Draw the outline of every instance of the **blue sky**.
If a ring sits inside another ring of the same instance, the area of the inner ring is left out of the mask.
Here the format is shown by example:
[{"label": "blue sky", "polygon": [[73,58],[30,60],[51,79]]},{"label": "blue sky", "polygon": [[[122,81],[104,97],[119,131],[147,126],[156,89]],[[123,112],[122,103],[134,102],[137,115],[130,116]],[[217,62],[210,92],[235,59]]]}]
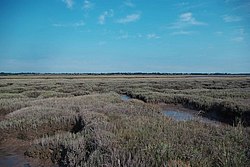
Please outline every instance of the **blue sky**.
[{"label": "blue sky", "polygon": [[212,0],[208,1],[198,0],[92,0],[0,0],[0,71],[9,72],[230,72],[234,73],[241,72],[250,72],[250,0]]}]

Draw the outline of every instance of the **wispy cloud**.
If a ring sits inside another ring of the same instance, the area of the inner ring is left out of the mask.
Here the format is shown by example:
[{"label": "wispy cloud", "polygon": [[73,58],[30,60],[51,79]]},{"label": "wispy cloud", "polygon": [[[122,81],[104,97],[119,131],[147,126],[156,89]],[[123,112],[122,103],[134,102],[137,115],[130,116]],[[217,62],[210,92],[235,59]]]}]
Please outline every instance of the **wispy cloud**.
[{"label": "wispy cloud", "polygon": [[65,24],[57,23],[52,24],[53,27],[71,27],[75,28],[84,26],[86,24],[82,21],[80,21],[78,22]]},{"label": "wispy cloud", "polygon": [[180,20],[180,22],[193,25],[204,25],[205,23],[198,21],[194,18],[192,13],[188,12],[190,13],[184,13],[179,16]]},{"label": "wispy cloud", "polygon": [[189,35],[195,33],[192,31],[186,31],[180,30],[182,31],[176,31],[170,34],[175,36],[178,35]]},{"label": "wispy cloud", "polygon": [[249,10],[246,10],[250,8],[250,2],[246,1],[240,1],[242,2],[238,4],[240,5],[234,7],[233,10],[233,11],[237,10],[235,11],[240,10],[244,10],[248,11],[249,14]]},{"label": "wispy cloud", "polygon": [[128,15],[124,18],[120,18],[122,19],[117,20],[117,23],[126,24],[131,22],[135,22],[139,20],[141,16],[139,15],[141,14],[130,14],[132,15]]},{"label": "wispy cloud", "polygon": [[231,41],[238,42],[242,42],[246,39],[245,38],[246,33],[244,28],[238,28],[240,29],[236,29],[234,33],[235,38],[234,36],[231,40]]},{"label": "wispy cloud", "polygon": [[174,4],[174,6],[179,7],[184,7],[189,5],[189,3],[187,2],[180,2],[176,4]]},{"label": "wispy cloud", "polygon": [[88,10],[93,9],[94,5],[94,3],[92,3],[92,2],[88,0],[84,0],[83,7],[84,10]]},{"label": "wispy cloud", "polygon": [[144,35],[140,33],[134,34],[129,34],[128,32],[121,30],[120,30],[118,34],[117,40],[118,39],[136,39],[143,38],[147,38],[147,35]]},{"label": "wispy cloud", "polygon": [[128,35],[128,33],[124,34],[123,34],[119,36],[118,35],[118,39],[127,39],[132,37]]},{"label": "wispy cloud", "polygon": [[234,0],[224,0],[225,3],[230,3],[236,1]]},{"label": "wispy cloud", "polygon": [[184,13],[180,15],[178,21],[170,25],[169,28],[174,29],[179,29],[184,28],[188,26],[198,26],[207,25],[207,23],[199,21],[195,18],[191,12],[187,12],[189,13]]},{"label": "wispy cloud", "polygon": [[225,22],[238,22],[242,20],[242,18],[238,16],[227,15],[223,15],[222,17]]},{"label": "wispy cloud", "polygon": [[218,35],[223,35],[223,32],[221,31],[216,31],[215,34]]},{"label": "wispy cloud", "polygon": [[105,11],[100,15],[98,19],[98,23],[102,25],[105,24],[107,16],[108,17],[113,17],[114,13],[115,12],[111,9],[107,11]]},{"label": "wispy cloud", "polygon": [[124,39],[133,38],[136,36],[130,35],[129,36],[128,32],[121,30],[120,30],[118,34],[117,40],[118,39]]},{"label": "wispy cloud", "polygon": [[72,9],[74,4],[74,1],[72,0],[62,0],[66,5],[68,8]]},{"label": "wispy cloud", "polygon": [[244,41],[244,37],[240,36],[238,37],[232,38],[231,40],[235,42],[240,42]]},{"label": "wispy cloud", "polygon": [[199,8],[200,10],[200,8],[204,8],[210,3],[208,2],[195,3],[187,2],[180,2],[176,4],[173,5],[179,9],[177,10],[186,11],[187,11]]},{"label": "wispy cloud", "polygon": [[245,35],[246,33],[244,27],[242,27],[238,29],[237,28],[236,33],[238,33],[240,35]]},{"label": "wispy cloud", "polygon": [[161,37],[154,33],[150,33],[152,34],[148,34],[146,35],[147,39],[159,39]]},{"label": "wispy cloud", "polygon": [[135,4],[130,0],[126,0],[122,3],[126,6],[129,7],[135,7]]}]

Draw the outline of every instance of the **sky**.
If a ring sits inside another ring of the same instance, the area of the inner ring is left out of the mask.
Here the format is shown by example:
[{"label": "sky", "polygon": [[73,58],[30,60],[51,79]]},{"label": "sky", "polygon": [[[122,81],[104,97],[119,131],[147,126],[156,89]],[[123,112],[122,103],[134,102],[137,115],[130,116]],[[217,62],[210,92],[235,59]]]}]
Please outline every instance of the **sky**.
[{"label": "sky", "polygon": [[222,72],[233,73],[250,72],[250,0],[211,0],[207,1],[201,0],[0,0],[0,71],[5,72],[78,72],[82,73],[91,72],[209,72]]}]

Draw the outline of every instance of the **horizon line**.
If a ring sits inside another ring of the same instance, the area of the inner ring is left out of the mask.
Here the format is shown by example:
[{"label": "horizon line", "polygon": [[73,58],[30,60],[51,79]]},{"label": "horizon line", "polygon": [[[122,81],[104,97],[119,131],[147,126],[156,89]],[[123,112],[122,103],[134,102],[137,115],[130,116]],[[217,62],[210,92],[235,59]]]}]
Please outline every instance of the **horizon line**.
[{"label": "horizon line", "polygon": [[5,75],[250,75],[250,73],[248,72],[240,72],[236,73],[224,72],[0,72],[0,76]]}]

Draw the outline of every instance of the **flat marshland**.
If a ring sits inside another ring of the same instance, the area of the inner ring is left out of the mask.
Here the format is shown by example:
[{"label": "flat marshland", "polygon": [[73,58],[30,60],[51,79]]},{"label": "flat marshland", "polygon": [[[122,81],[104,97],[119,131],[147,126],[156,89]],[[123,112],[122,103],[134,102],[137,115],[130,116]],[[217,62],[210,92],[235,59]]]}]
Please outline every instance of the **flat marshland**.
[{"label": "flat marshland", "polygon": [[[43,75],[25,76],[20,75],[16,76],[0,76],[0,149],[11,150],[17,154],[24,155],[29,161],[31,166],[86,166],[168,166],[172,167],[181,166],[250,166],[250,76],[196,76],[180,75],[174,76],[156,75],[146,76],[142,75],[132,76],[118,75],[114,76],[62,75]],[[217,123],[202,122],[197,120],[180,121],[164,116],[163,111],[168,110],[189,110],[198,115],[212,120]],[[122,100],[121,95],[127,95],[131,99]]]}]

